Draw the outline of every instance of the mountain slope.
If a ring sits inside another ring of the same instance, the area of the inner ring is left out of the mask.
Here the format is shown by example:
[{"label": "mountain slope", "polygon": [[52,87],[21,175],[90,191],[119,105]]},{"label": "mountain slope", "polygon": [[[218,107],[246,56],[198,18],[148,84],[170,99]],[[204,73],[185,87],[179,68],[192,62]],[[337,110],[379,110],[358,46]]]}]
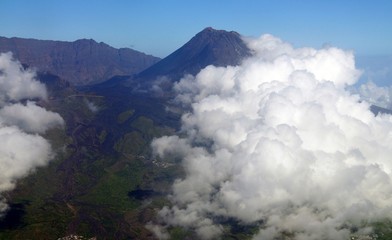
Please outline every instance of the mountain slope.
[{"label": "mountain slope", "polygon": [[193,38],[180,48],[162,60],[137,75],[137,79],[151,80],[160,76],[165,76],[176,80],[186,74],[196,74],[203,68],[209,65],[221,66],[236,65],[240,63],[242,59],[250,55],[250,51],[242,40],[239,33],[232,31],[230,32],[222,30],[218,30],[208,27],[194,36]]},{"label": "mountain slope", "polygon": [[133,75],[143,70],[157,62],[159,58],[149,55],[127,48],[116,49],[104,43],[98,43],[91,39],[90,40],[84,39],[72,42],[13,38],[0,37],[0,52],[13,52],[15,58],[22,63],[32,67],[38,68],[39,71],[48,71],[66,80],[75,85],[83,85],[101,82],[116,75]]}]

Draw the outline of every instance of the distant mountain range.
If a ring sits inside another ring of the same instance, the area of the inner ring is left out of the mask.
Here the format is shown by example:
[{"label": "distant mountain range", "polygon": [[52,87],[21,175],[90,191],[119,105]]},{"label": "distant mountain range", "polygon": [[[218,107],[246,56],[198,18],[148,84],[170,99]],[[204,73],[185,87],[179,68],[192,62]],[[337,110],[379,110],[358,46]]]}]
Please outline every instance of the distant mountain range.
[{"label": "distant mountain range", "polygon": [[105,93],[109,88],[113,91],[118,91],[125,86],[135,89],[141,89],[146,90],[164,78],[167,80],[160,83],[160,87],[166,90],[170,89],[172,83],[180,80],[186,74],[190,74],[195,75],[202,69],[209,65],[220,66],[238,65],[243,59],[251,55],[251,51],[243,41],[239,33],[232,31],[218,30],[208,27],[198,33],[191,39],[181,47],[163,59],[137,74],[133,76],[116,76],[104,82],[89,87],[90,90]]},{"label": "distant mountain range", "polygon": [[74,85],[81,86],[101,83],[116,76],[128,76],[128,78],[136,79],[141,82],[147,82],[163,76],[175,80],[180,78],[185,74],[196,74],[203,68],[209,65],[221,66],[236,65],[244,58],[250,55],[250,51],[237,32],[206,28],[197,34],[187,43],[167,57],[162,59],[127,48],[116,49],[104,43],[98,43],[93,40],[82,39],[72,42],[0,37],[0,52],[6,52],[11,51],[21,63],[36,68],[42,72],[49,72],[58,76]]},{"label": "distant mountain range", "polygon": [[102,82],[116,75],[133,75],[147,68],[160,60],[159,58],[149,55],[127,48],[116,49],[104,43],[98,43],[91,39],[83,39],[72,42],[43,40],[16,38],[10,38],[0,37],[0,52],[7,52],[11,51],[16,59],[17,59],[23,64],[36,68],[42,72],[49,72],[58,76],[68,81],[74,85],[85,85]]}]

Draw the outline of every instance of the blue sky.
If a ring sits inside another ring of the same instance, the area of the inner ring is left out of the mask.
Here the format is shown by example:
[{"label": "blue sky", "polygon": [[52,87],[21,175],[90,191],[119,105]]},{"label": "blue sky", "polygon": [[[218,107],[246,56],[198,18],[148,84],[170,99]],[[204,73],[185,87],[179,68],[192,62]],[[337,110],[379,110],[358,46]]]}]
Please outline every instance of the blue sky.
[{"label": "blue sky", "polygon": [[91,38],[99,42],[104,42],[115,47],[129,47],[156,56],[163,57],[180,47],[198,32],[209,26],[217,29],[234,30],[245,36],[259,36],[264,33],[270,33],[297,46],[310,46],[318,48],[326,44],[354,50],[356,54],[369,55],[392,55],[392,0],[330,0],[326,1],[308,0],[242,0],[199,0],[195,1],[177,0],[112,0],[0,0],[0,36],[72,41],[82,38]]}]

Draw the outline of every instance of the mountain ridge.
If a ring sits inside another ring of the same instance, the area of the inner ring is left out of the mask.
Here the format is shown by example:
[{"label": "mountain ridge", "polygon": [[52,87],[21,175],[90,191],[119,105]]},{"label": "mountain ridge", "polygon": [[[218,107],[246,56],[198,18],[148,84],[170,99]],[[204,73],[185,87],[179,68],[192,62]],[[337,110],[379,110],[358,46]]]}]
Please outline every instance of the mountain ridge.
[{"label": "mountain ridge", "polygon": [[115,48],[103,42],[99,43],[92,39],[79,39],[72,42],[49,40],[41,40],[29,38],[25,38],[11,37],[13,38],[0,37],[0,52],[12,52],[15,58],[23,64],[36,68],[40,71],[44,72],[46,71],[59,76],[65,79],[75,85],[85,85],[102,82],[116,75],[132,75],[137,73],[152,65],[161,59],[129,48]]}]

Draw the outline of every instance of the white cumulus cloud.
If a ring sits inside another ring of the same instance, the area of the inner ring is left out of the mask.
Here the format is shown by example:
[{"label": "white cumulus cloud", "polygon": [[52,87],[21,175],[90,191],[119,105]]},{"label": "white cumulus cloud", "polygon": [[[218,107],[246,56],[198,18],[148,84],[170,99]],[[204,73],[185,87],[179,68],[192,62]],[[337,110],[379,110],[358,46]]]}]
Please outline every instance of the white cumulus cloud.
[{"label": "white cumulus cloud", "polygon": [[209,66],[195,76],[186,76],[175,87],[178,102],[189,107],[190,111],[182,116],[182,136],[167,136],[153,140],[152,146],[156,154],[162,157],[175,154],[181,157],[186,176],[174,182],[171,196],[172,206],[161,209],[158,215],[167,226],[181,226],[193,229],[202,239],[213,239],[222,234],[223,228],[218,219],[233,219],[244,224],[257,224],[261,227],[254,239],[272,239],[288,233],[294,239],[348,239],[353,229],[358,229],[359,233],[369,233],[369,226],[365,224],[390,217],[392,213],[392,144],[392,116],[381,114],[375,117],[369,109],[370,104],[345,89],[357,81],[361,73],[356,68],[353,53],[332,47],[320,49],[306,48],[295,49],[289,44],[271,35],[264,35],[258,39],[247,39],[248,45],[254,52],[254,56],[246,60],[239,66],[219,67]]},{"label": "white cumulus cloud", "polygon": [[34,133],[43,133],[47,130],[56,126],[65,124],[61,116],[57,113],[52,112],[45,109],[36,105],[34,102],[28,101],[26,105],[19,103],[4,106],[0,111],[0,118],[4,124],[13,125],[17,126],[21,129],[27,132]]},{"label": "white cumulus cloud", "polygon": [[51,147],[48,141],[38,134],[43,133],[50,128],[63,125],[64,121],[59,114],[51,112],[37,105],[31,100],[40,99],[46,99],[47,95],[47,91],[45,85],[36,80],[34,72],[23,68],[19,62],[13,60],[11,53],[0,54],[0,154],[0,215],[8,208],[4,198],[1,195],[4,191],[8,191],[13,189],[17,180],[25,176],[37,167],[45,165],[53,156]]},{"label": "white cumulus cloud", "polygon": [[1,53],[0,56],[0,106],[4,105],[6,102],[13,101],[19,101],[25,99],[32,99],[36,98],[47,99],[47,94],[45,85],[35,79],[36,75],[34,71],[30,70],[24,70],[20,63],[13,61],[12,55],[9,51],[9,53]]}]

